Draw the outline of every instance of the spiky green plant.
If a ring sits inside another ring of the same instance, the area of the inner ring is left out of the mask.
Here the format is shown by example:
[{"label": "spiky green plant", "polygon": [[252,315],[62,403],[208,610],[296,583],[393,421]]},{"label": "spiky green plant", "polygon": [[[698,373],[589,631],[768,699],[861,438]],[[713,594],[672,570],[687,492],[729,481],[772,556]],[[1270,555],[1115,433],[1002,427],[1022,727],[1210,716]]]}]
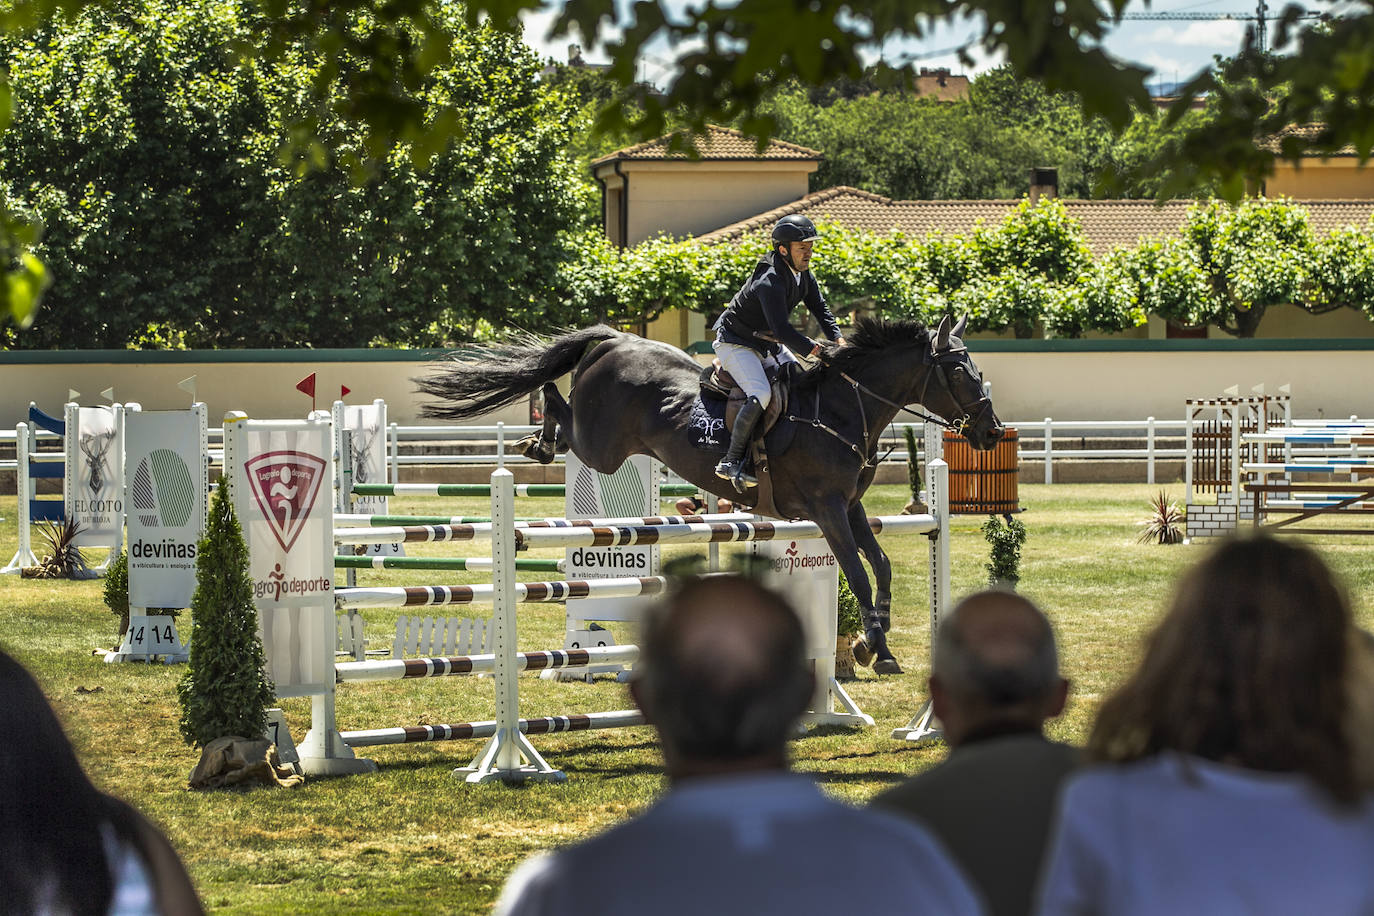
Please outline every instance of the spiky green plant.
[{"label": "spiky green plant", "polygon": [[24,568],[22,575],[29,578],[52,579],[64,578],[71,579],[89,579],[98,577],[99,573],[90,567],[75,541],[82,528],[74,519],[64,516],[60,521],[39,521],[38,526],[50,552],[44,556],[37,566]]},{"label": "spiky green plant", "polygon": [[1142,522],[1142,529],[1138,539],[1139,543],[1153,542],[1159,544],[1177,544],[1182,542],[1184,537],[1185,512],[1162,489],[1150,503],[1150,514]]},{"label": "spiky green plant", "polygon": [[177,688],[181,707],[180,730],[187,743],[200,746],[224,736],[260,737],[266,731],[266,712],[275,697],[275,688],[265,671],[265,655],[258,634],[258,617],[253,600],[247,546],[222,480],[212,497],[205,535],[198,544],[197,585],[191,604],[193,624],[188,667]]}]

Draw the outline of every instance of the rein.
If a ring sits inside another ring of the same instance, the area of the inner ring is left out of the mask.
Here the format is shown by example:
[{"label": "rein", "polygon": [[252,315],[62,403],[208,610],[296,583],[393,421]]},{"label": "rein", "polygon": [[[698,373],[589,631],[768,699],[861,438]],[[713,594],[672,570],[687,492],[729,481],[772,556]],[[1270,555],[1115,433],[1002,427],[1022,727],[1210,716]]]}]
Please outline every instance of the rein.
[{"label": "rein", "polygon": [[[816,386],[814,417],[800,417],[789,413],[786,419],[792,422],[804,423],[834,437],[858,455],[864,463],[864,467],[875,466],[879,460],[875,459],[876,449],[869,443],[869,428],[862,395],[867,395],[884,404],[923,420],[961,433],[987,410],[991,403],[986,395],[980,398],[975,413],[967,413],[957,421],[951,422],[898,403],[874,391],[845,372],[839,372],[840,377],[850,385],[855,394],[862,428],[862,448],[820,420],[820,385]],[[923,402],[932,375],[938,374],[942,385],[952,401],[957,402],[939,363],[934,361],[924,380],[918,402]]]}]

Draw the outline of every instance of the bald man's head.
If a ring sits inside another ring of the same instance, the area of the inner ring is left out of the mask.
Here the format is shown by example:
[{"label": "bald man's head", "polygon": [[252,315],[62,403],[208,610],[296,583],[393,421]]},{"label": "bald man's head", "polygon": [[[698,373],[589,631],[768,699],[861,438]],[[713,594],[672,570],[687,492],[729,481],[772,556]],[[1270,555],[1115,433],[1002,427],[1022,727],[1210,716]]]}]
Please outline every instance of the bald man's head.
[{"label": "bald man's head", "polygon": [[780,596],[751,580],[733,575],[692,580],[646,615],[635,694],[649,719],[658,729],[666,749],[681,757],[719,762],[782,754],[796,721],[809,702],[813,681],[805,662],[803,627],[794,612]]},{"label": "bald man's head", "polygon": [[940,623],[933,654],[931,688],[943,694],[946,724],[958,719],[955,731],[977,730],[984,723],[1006,719],[1039,726],[1047,716],[1056,715],[1062,708],[1066,684],[1059,675],[1056,642],[1048,620],[1032,602],[1013,592],[992,590],[977,593],[962,600]]}]

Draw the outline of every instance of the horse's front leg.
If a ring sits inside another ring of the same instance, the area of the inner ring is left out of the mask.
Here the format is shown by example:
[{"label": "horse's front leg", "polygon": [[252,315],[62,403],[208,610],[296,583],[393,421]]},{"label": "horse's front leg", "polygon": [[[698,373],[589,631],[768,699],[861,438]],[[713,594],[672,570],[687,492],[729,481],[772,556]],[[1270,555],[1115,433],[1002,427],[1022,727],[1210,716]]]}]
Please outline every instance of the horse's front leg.
[{"label": "horse's front leg", "polygon": [[848,522],[857,547],[866,559],[873,571],[876,584],[876,594],[874,602],[874,610],[884,632],[890,631],[891,622],[891,565],[888,557],[881,547],[868,523],[866,511],[861,502],[856,501],[849,507]]},{"label": "horse's front leg", "polygon": [[[865,633],[854,645],[856,659],[862,664],[872,663],[876,674],[898,674],[903,670],[889,651],[881,621],[874,607],[871,588],[867,573],[863,565],[849,519],[849,513],[842,498],[837,498],[817,507],[812,517],[823,533],[859,605]],[[890,589],[890,570],[888,584]]]},{"label": "horse's front leg", "polygon": [[561,426],[565,438],[571,426],[572,415],[570,406],[553,383],[546,383],[542,389],[544,400],[544,412],[543,425],[540,433],[523,438],[516,444],[523,455],[542,464],[548,464],[553,461],[559,444],[559,434]]}]

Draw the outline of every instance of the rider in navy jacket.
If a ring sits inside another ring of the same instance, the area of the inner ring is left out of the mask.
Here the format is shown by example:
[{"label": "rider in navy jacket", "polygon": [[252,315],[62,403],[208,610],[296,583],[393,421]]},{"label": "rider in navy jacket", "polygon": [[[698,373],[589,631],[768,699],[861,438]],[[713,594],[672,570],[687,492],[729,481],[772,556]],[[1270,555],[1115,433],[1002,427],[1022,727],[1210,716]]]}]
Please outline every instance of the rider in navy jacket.
[{"label": "rider in navy jacket", "polygon": [[810,353],[815,349],[813,341],[800,333],[790,324],[790,312],[801,302],[819,322],[822,333],[833,342],[841,337],[836,319],[827,306],[817,282],[809,269],[796,276],[782,253],[776,250],[758,261],[753,272],[717,323],[719,337],[730,343],[746,346],[766,354],[776,354],[779,342],[795,353]]},{"label": "rider in navy jacket", "polygon": [[813,223],[804,216],[792,215],[780,219],[772,231],[773,251],[759,261],[751,275],[714,326],[717,333],[714,348],[723,365],[747,396],[732,428],[730,445],[715,469],[717,475],[732,482],[739,493],[758,483],[756,478],[744,470],[744,453],[755,426],[770,402],[771,392],[762,365],[763,356],[772,355],[778,363],[794,361],[796,352],[817,356],[821,346],[792,328],[789,316],[796,305],[803,302],[819,323],[823,334],[831,341],[843,341],[835,318],[828,308],[809,266],[812,244],[818,237]]}]

